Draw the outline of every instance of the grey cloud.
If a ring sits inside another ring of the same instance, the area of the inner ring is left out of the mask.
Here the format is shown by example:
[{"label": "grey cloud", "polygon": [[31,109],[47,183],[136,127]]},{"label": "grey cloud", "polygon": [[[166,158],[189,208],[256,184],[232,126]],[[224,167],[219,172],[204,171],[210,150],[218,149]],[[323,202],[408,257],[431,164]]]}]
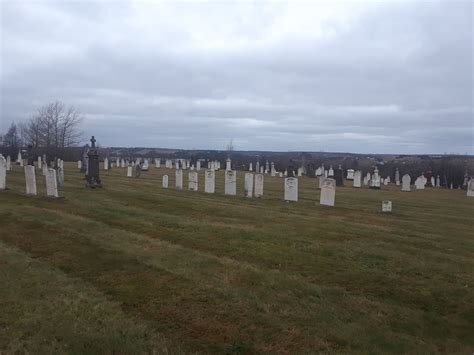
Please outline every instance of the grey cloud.
[{"label": "grey cloud", "polygon": [[[56,99],[77,106],[84,115],[84,132],[98,136],[103,145],[125,145],[223,149],[229,139],[234,138],[237,149],[354,151],[359,152],[441,153],[446,152],[473,153],[472,6],[470,2],[423,2],[416,3],[368,3],[353,10],[349,8],[322,19],[319,27],[304,19],[305,13],[318,15],[319,5],[297,3],[284,4],[182,3],[157,6],[147,3],[102,3],[78,2],[2,3],[2,25],[1,130],[6,130],[11,120],[20,121],[29,117],[37,107]],[[57,27],[45,25],[56,21]]]}]

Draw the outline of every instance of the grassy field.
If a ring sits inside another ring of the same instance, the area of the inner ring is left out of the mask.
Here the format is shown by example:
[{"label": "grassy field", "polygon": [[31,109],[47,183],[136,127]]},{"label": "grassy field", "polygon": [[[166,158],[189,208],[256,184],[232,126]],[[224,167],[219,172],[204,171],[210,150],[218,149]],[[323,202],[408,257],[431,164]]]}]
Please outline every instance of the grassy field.
[{"label": "grassy field", "polygon": [[[265,176],[264,199],[252,200],[243,197],[243,172],[238,172],[238,197],[223,196],[223,171],[216,175],[216,195],[204,194],[204,172],[199,173],[199,192],[174,191],[174,170],[152,168],[138,179],[126,177],[126,168],[101,172],[104,189],[88,190],[74,164],[66,163],[66,186],[59,191],[63,199],[52,200],[45,197],[44,177],[37,175],[38,197],[25,197],[24,173],[17,167],[7,175],[8,190],[0,193],[0,352],[69,353],[215,352],[222,353],[255,352],[282,353],[334,352],[375,353],[473,353],[474,346],[474,198],[466,198],[465,191],[433,189],[403,193],[394,185],[379,191],[337,187],[335,207],[320,207],[316,179],[300,178],[299,203],[283,203],[283,179]],[[381,202],[385,199],[393,200],[393,214],[381,214]],[[167,172],[170,177],[170,189],[161,188],[161,176]]]}]

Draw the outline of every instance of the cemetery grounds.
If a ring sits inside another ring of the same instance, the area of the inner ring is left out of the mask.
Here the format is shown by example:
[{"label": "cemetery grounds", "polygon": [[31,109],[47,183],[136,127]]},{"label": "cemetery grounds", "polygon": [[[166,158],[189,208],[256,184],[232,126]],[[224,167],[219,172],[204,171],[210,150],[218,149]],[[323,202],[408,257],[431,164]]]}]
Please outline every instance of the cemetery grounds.
[{"label": "cemetery grounds", "polygon": [[[199,192],[186,192],[188,171],[184,171],[184,191],[174,191],[175,170],[151,167],[138,178],[126,178],[126,169],[118,168],[100,172],[104,189],[87,190],[75,163],[65,163],[65,186],[59,190],[60,199],[45,198],[44,178],[37,169],[38,197],[26,197],[23,171],[17,166],[7,174],[7,190],[0,194],[0,352],[66,353],[193,353],[303,353],[314,352],[391,353],[474,353],[474,198],[468,198],[465,191],[428,188],[422,191],[402,192],[399,185],[382,186],[381,191],[351,187],[351,181],[336,189],[336,207],[320,206],[316,179],[299,177],[299,203],[283,202],[283,179],[265,175],[263,199],[243,198],[244,172],[237,171],[237,197],[224,196],[224,171],[216,172],[216,194],[204,194],[204,170],[199,171]],[[381,213],[382,200],[392,200],[393,213]],[[169,189],[161,188],[161,176],[169,174]]]}]

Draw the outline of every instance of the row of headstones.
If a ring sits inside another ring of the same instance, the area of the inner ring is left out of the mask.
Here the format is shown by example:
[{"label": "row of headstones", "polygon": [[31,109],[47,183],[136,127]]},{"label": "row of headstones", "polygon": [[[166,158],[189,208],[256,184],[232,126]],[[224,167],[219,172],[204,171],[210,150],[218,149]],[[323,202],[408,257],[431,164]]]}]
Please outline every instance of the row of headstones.
[{"label": "row of headstones", "polygon": [[[259,174],[245,173],[244,180],[244,195],[249,198],[256,197],[262,197],[264,190],[264,174]],[[321,188],[320,205],[334,206],[335,202],[335,187],[336,189],[335,179],[321,179],[322,183],[320,187]],[[298,180],[295,176],[284,179],[284,201],[298,202]],[[237,172],[234,170],[227,170],[225,176],[224,195],[236,195],[237,179]],[[205,171],[204,193],[215,193],[215,171],[211,169]],[[198,173],[191,170],[188,174],[188,191],[198,191]],[[176,170],[175,190],[183,190],[183,170]],[[168,175],[164,175],[162,179],[162,188],[169,188],[169,179]]]},{"label": "row of headstones", "polygon": [[[46,188],[46,193],[48,197],[59,197],[58,192],[58,181],[57,177],[56,170],[52,168],[44,168],[45,164],[43,166],[43,175],[45,176]],[[26,195],[34,196],[37,195],[37,188],[36,179],[35,166],[31,165],[24,166],[26,190]],[[0,157],[0,190],[6,190],[6,183],[7,161],[1,154]]]}]

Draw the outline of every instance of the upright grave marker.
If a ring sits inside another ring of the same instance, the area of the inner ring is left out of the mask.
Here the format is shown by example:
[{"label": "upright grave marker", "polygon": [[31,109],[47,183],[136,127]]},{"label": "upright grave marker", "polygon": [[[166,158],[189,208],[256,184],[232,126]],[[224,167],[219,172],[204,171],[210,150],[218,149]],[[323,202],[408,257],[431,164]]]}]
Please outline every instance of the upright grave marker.
[{"label": "upright grave marker", "polygon": [[189,191],[198,191],[198,174],[196,171],[192,171],[188,173],[188,187]]},{"label": "upright grave marker", "polygon": [[252,198],[253,196],[253,187],[254,177],[252,173],[247,173],[245,174],[244,185],[245,197]]},{"label": "upright grave marker", "polygon": [[358,170],[353,173],[353,187],[360,188],[361,186],[361,176],[362,174],[360,170]]},{"label": "upright grave marker", "polygon": [[176,174],[175,189],[178,190],[182,190],[183,188],[183,171],[182,169],[178,169],[177,171],[176,169]]},{"label": "upright grave marker", "polygon": [[28,165],[24,167],[25,176],[26,190],[26,194],[29,195],[37,195],[36,182],[35,174],[35,170],[34,166],[30,165]]},{"label": "upright grave marker", "polygon": [[236,181],[237,177],[236,175],[236,171],[231,170],[227,170],[225,173],[225,195],[236,195]]},{"label": "upright grave marker", "polygon": [[335,199],[336,183],[335,179],[327,178],[323,180],[323,184],[321,190],[320,199],[320,203],[321,205],[334,206],[335,204]]},{"label": "upright grave marker", "polygon": [[6,159],[0,153],[0,191],[6,189],[6,179],[7,163]]},{"label": "upright grave marker", "polygon": [[214,193],[215,191],[215,171],[212,169],[207,169],[205,172],[205,192],[208,193]]},{"label": "upright grave marker", "polygon": [[168,188],[168,183],[169,179],[168,175],[163,175],[162,180],[162,187],[164,188]]},{"label": "upright grave marker", "polygon": [[256,198],[262,197],[264,189],[263,190],[264,184],[264,175],[262,174],[256,174],[255,177],[255,189],[254,193]]},{"label": "upright grave marker", "polygon": [[56,170],[52,168],[48,168],[46,173],[45,180],[46,180],[46,184],[47,196],[55,198],[59,197],[58,192]]},{"label": "upright grave marker", "polygon": [[406,192],[410,192],[411,190],[411,186],[410,188],[411,182],[411,178],[408,174],[404,174],[402,178],[402,187],[401,191]]},{"label": "upright grave marker", "polygon": [[88,158],[88,167],[86,177],[86,186],[91,188],[102,187],[102,186],[99,174],[99,157],[97,148],[95,146],[96,141],[94,136],[92,136],[91,140],[91,146],[87,154]]},{"label": "upright grave marker", "polygon": [[467,196],[470,197],[474,197],[474,178],[472,178],[468,181],[467,186]]},{"label": "upright grave marker", "polygon": [[284,200],[287,201],[292,201],[297,202],[298,200],[298,179],[294,177],[289,177],[284,179]]}]

